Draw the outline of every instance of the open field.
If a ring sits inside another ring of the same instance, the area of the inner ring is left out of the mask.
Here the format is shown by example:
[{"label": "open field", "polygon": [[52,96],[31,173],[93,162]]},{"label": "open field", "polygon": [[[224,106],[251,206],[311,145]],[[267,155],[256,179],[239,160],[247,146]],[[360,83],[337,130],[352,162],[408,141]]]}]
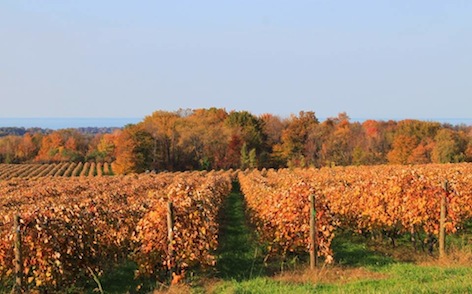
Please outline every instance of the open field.
[{"label": "open field", "polygon": [[23,178],[46,177],[46,176],[53,177],[66,177],[89,176],[87,177],[100,176],[113,175],[112,165],[106,162],[105,163],[99,162],[98,163],[92,162],[78,162],[80,163],[72,162],[66,162],[62,163],[42,164],[0,164],[0,180],[7,180],[15,178]]}]

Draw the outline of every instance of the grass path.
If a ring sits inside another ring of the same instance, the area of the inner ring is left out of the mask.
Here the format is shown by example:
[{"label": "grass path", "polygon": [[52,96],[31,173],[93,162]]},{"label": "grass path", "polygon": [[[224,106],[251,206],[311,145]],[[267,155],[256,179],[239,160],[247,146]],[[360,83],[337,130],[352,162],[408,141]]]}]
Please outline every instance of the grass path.
[{"label": "grass path", "polygon": [[233,183],[233,190],[227,199],[222,211],[220,220],[221,224],[219,241],[220,245],[218,252],[217,277],[226,280],[236,280],[240,281],[250,279],[256,276],[260,276],[262,272],[262,266],[261,261],[257,257],[258,249],[256,244],[253,240],[252,230],[247,223],[247,218],[245,213],[244,200],[242,193],[240,192],[238,183]]}]

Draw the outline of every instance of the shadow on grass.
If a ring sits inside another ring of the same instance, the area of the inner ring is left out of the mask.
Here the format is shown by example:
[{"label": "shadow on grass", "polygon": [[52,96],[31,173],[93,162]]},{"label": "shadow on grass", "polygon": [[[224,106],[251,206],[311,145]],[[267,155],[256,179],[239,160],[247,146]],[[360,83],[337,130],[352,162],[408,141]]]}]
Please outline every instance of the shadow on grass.
[{"label": "shadow on grass", "polygon": [[391,257],[382,254],[368,249],[365,241],[360,237],[347,233],[338,233],[332,243],[332,247],[334,254],[334,258],[337,264],[344,266],[355,267],[376,267],[383,266],[395,263],[395,260]]},{"label": "shadow on grass", "polygon": [[226,280],[234,280],[241,281],[264,275],[264,269],[262,259],[260,256],[260,251],[253,238],[252,230],[248,225],[246,221],[244,197],[240,191],[239,183],[234,182],[232,192],[228,197],[220,215],[220,225],[219,248],[217,252],[218,257],[217,266],[217,277]]},{"label": "shadow on grass", "polygon": [[[135,272],[137,268],[136,262],[131,261],[127,261],[122,264],[110,270],[103,275],[99,279],[105,293],[147,293],[153,289],[156,285],[151,279],[141,278],[135,279]],[[92,277],[89,278],[84,286],[84,291],[80,291],[80,293],[99,293],[98,285],[94,282]],[[76,293],[76,291],[69,291],[72,293]]]}]

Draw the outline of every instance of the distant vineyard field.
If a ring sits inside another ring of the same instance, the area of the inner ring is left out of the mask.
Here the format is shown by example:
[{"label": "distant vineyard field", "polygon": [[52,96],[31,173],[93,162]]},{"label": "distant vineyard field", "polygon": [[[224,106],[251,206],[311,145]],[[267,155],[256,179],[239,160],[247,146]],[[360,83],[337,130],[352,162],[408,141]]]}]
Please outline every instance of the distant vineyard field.
[{"label": "distant vineyard field", "polygon": [[0,164],[0,180],[7,180],[15,178],[53,177],[85,177],[106,176],[114,174],[112,164],[107,163],[83,162],[75,163],[77,162],[65,162],[63,163],[41,164]]}]

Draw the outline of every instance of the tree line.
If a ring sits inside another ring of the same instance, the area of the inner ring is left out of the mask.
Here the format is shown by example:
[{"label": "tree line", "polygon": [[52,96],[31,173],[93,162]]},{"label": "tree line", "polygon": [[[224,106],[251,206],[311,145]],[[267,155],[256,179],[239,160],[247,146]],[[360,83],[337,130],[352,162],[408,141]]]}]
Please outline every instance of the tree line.
[{"label": "tree line", "polygon": [[26,133],[22,135],[11,135],[0,138],[0,162],[7,163],[83,161],[114,162],[116,172],[123,173],[150,171],[168,171],[255,168],[305,167],[390,164],[414,164],[459,162],[472,161],[472,126],[443,124],[436,122],[415,120],[389,121],[368,120],[363,122],[352,122],[345,112],[320,122],[313,111],[302,111],[285,119],[272,114],[255,115],[245,111],[229,111],[219,108],[169,111],[156,111],[139,122],[106,134],[100,133],[96,134],[84,133],[76,129],[65,129],[46,133]]}]

